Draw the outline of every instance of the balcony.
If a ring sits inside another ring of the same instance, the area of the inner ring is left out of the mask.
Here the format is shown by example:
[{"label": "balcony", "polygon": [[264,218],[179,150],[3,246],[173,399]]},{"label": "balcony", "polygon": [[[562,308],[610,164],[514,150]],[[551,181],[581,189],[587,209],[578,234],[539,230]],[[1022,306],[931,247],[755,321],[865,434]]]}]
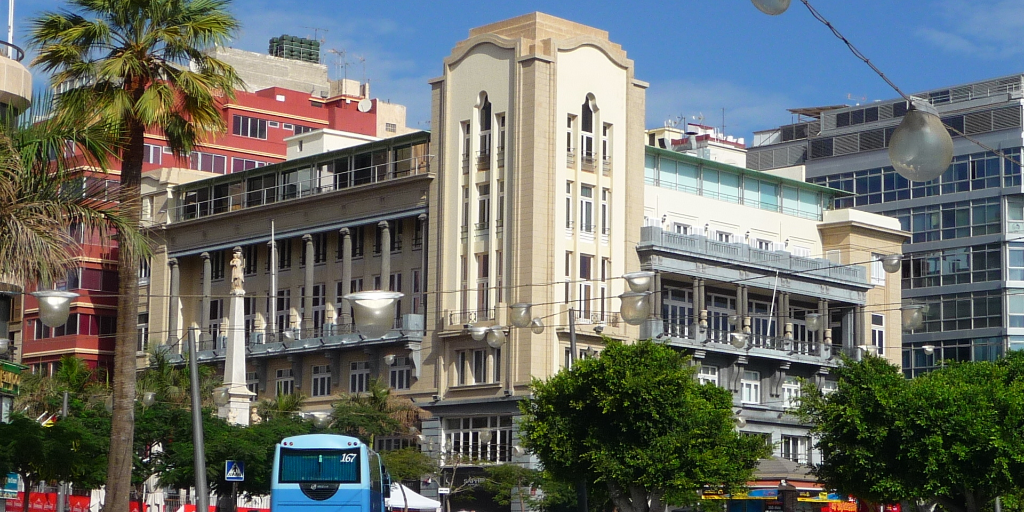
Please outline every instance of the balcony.
[{"label": "balcony", "polygon": [[575,149],[567,149],[566,158],[566,163],[567,167],[571,168],[575,168],[576,158]]},{"label": "balcony", "polygon": [[594,172],[595,169],[596,159],[595,153],[591,152],[583,152],[581,162],[581,166],[582,170],[589,172]]},{"label": "balcony", "polygon": [[701,328],[694,323],[661,321],[662,333],[657,336],[668,339],[668,343],[678,347],[698,350],[731,353],[738,355],[756,356],[778,360],[794,360],[817,364],[824,362],[833,361],[833,345],[815,341],[791,340],[782,337],[748,333],[745,344],[741,349],[734,345],[736,332],[709,328]]},{"label": "balcony", "polygon": [[[426,155],[337,173],[324,172],[305,180],[290,181],[266,187],[252,185],[258,181],[263,185],[264,180],[237,181],[235,185],[244,185],[245,190],[223,195],[209,194],[210,188],[185,188],[175,193],[178,204],[171,211],[171,222],[180,222],[297,199],[320,195],[338,191],[349,190],[380,183],[390,182],[418,175],[424,175],[430,172],[430,155]],[[285,176],[305,169],[283,168],[273,181],[286,180]]]},{"label": "balcony", "polygon": [[481,171],[490,169],[490,152],[487,150],[477,151],[477,170]]},{"label": "balcony", "polygon": [[476,309],[450,312],[448,315],[448,325],[453,326],[460,326],[468,324],[474,324],[483,321],[494,321],[496,312],[494,308],[480,308]]},{"label": "balcony", "polygon": [[498,147],[496,154],[496,158],[497,164],[500,169],[505,167],[505,147]]},{"label": "balcony", "polygon": [[[638,252],[650,251],[670,253],[666,260],[710,260],[708,267],[732,272],[751,271],[772,276],[777,272],[788,279],[801,278],[828,282],[862,291],[870,288],[866,269],[861,265],[837,265],[828,260],[794,256],[788,252],[756,249],[745,244],[714,241],[702,236],[664,232],[660,227],[643,227]],[[848,300],[854,297],[841,297]]]},{"label": "balcony", "polygon": [[611,175],[611,171],[612,163],[610,157],[607,155],[602,155],[602,175],[606,177]]}]

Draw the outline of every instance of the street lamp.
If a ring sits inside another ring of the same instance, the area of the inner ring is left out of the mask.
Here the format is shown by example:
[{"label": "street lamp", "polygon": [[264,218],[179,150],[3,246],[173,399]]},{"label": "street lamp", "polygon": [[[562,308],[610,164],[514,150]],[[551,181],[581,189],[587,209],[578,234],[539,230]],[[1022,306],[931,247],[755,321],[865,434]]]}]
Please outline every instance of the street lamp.
[{"label": "street lamp", "polygon": [[628,292],[619,296],[621,303],[621,315],[624,321],[630,325],[639,325],[645,321],[649,316],[650,304],[649,297],[652,293],[646,290],[641,292]]},{"label": "street lamp", "polygon": [[69,316],[69,311],[71,299],[79,296],[77,293],[57,290],[40,290],[30,293],[39,301],[39,317],[43,324],[49,327],[57,327],[65,324]]},{"label": "street lamp", "polygon": [[484,326],[473,326],[468,329],[469,333],[474,341],[483,341],[487,337],[488,331],[488,327]]},{"label": "street lamp", "polygon": [[11,344],[10,340],[6,338],[0,338],[0,354],[6,354],[10,348]]},{"label": "street lamp", "polygon": [[907,332],[915,330],[921,327],[924,321],[924,310],[925,306],[921,304],[908,304],[901,307],[902,319],[902,324],[903,330]]},{"label": "street lamp", "polygon": [[638,271],[625,274],[622,277],[627,283],[632,292],[646,292],[650,290],[655,274],[653,271]]},{"label": "street lamp", "polygon": [[506,338],[503,326],[493,326],[487,330],[486,337],[486,341],[488,346],[496,349],[501,347]]},{"label": "street lamp", "polygon": [[545,327],[543,321],[539,317],[533,319],[529,324],[531,331],[535,334],[543,334]]},{"label": "street lamp", "polygon": [[516,303],[509,306],[510,311],[509,316],[509,321],[512,326],[519,328],[529,327],[532,319],[531,310],[531,304],[527,303]]},{"label": "street lamp", "polygon": [[389,332],[393,326],[395,315],[395,307],[398,299],[404,296],[402,293],[376,290],[348,294],[342,297],[351,305],[353,318],[356,330],[368,338],[372,339],[381,338]]},{"label": "street lamp", "polygon": [[895,273],[900,271],[901,267],[901,263],[902,257],[898,254],[890,254],[885,256],[881,259],[883,270],[887,273]]},{"label": "street lamp", "polygon": [[[836,37],[843,41],[854,55],[866,64],[900,95],[908,104],[908,111],[891,137],[889,144],[889,158],[896,172],[910,181],[926,182],[937,178],[947,170],[951,162],[953,153],[953,144],[949,131],[939,117],[936,108],[923,99],[909,96],[901,90],[865,56],[806,0],[800,0],[817,20],[826,25]],[[751,0],[756,8],[769,15],[779,15],[789,8],[790,0]]]},{"label": "street lamp", "polygon": [[819,330],[821,326],[821,315],[817,313],[809,313],[805,315],[805,322],[807,330],[814,332]]}]

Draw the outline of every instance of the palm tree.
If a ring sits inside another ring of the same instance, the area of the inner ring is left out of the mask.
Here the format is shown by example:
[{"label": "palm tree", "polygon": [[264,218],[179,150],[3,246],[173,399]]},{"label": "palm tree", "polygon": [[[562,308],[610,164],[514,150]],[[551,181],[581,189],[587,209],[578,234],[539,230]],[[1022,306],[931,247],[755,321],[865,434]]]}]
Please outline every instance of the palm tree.
[{"label": "palm tree", "polygon": [[[161,130],[173,152],[183,158],[205,135],[224,131],[225,125],[218,105],[218,94],[230,97],[241,82],[231,66],[203,52],[211,46],[226,43],[239,26],[224,0],[69,0],[69,9],[61,12],[46,12],[31,21],[30,43],[40,51],[32,63],[53,74],[53,82],[80,85],[60,95],[56,103],[57,116],[91,111],[111,125],[120,136],[119,151],[121,162],[119,208],[124,216],[139,220],[141,211],[140,188],[146,129]],[[107,506],[111,510],[128,510],[131,485],[135,386],[135,335],[138,307],[138,289],[134,286],[139,264],[137,253],[122,250],[119,254],[119,301],[113,377],[114,399],[107,487]]]},{"label": "palm tree", "polygon": [[[112,150],[111,135],[103,125],[70,118],[47,118],[38,122],[32,122],[41,112],[34,106],[19,119],[5,119],[0,122],[0,274],[13,282],[36,282],[51,284],[66,278],[68,269],[74,266],[74,257],[81,253],[69,226],[77,226],[86,232],[94,231],[103,236],[118,232],[123,246],[144,248],[136,223],[121,215],[113,201],[107,200],[99,185],[84,187],[81,174],[73,171],[78,164],[103,169]],[[45,105],[48,100],[45,96],[36,103]]]}]

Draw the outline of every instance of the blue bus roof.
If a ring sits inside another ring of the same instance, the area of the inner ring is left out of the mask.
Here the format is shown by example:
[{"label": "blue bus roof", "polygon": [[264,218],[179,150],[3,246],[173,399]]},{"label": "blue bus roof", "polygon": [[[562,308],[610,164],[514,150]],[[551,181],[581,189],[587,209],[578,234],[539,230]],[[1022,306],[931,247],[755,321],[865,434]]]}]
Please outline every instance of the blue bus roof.
[{"label": "blue bus roof", "polygon": [[294,436],[284,438],[279,445],[291,448],[350,448],[364,446],[366,445],[357,438],[349,436],[329,434],[308,434],[304,435]]}]

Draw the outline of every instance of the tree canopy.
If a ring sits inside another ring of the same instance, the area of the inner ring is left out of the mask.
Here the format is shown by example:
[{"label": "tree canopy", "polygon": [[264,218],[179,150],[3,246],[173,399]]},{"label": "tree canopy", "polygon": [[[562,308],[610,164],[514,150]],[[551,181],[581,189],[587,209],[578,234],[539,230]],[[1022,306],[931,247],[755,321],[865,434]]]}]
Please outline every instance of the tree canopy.
[{"label": "tree canopy", "polygon": [[627,345],[612,340],[598,358],[587,359],[545,381],[532,382],[533,397],[520,403],[525,416],[520,431],[526,447],[538,455],[546,470],[562,481],[574,482],[583,478],[603,482],[616,506],[624,512],[658,511],[663,504],[686,505],[697,502],[699,490],[708,485],[731,489],[745,484],[752,476],[758,459],[769,455],[768,448],[760,438],[740,435],[735,429],[730,392],[716,386],[699,384],[686,357],[668,347],[647,340]]},{"label": "tree canopy", "polygon": [[838,390],[825,396],[811,387],[806,388],[800,411],[811,422],[824,462],[816,469],[817,477],[827,486],[874,502],[934,501],[950,512],[976,512],[989,506],[997,496],[1018,492],[1024,485],[1024,353],[1014,353],[1001,361],[954,363],[911,380],[904,380],[899,368],[878,357],[869,357],[859,362],[848,361],[837,370]]}]

